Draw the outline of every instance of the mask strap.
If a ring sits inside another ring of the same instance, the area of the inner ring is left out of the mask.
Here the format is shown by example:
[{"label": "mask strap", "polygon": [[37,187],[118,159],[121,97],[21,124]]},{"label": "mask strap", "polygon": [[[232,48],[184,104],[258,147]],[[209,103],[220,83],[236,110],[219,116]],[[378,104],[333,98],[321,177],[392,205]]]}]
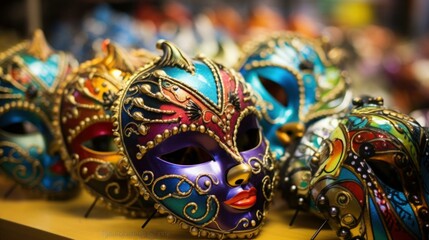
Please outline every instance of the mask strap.
[{"label": "mask strap", "polygon": [[293,225],[300,210],[300,208],[298,207],[295,212],[289,224],[289,226],[292,226]]},{"label": "mask strap", "polygon": [[86,218],[88,218],[89,215],[92,210],[99,199],[98,195],[94,200],[90,207],[89,208],[86,212],[84,216]]},{"label": "mask strap", "polygon": [[141,227],[143,230],[146,226],[155,215],[158,211],[159,210],[155,209],[152,214],[148,217]]},{"label": "mask strap", "polygon": [[3,198],[6,199],[7,199],[16,188],[18,185],[18,183],[15,183],[4,193]]},{"label": "mask strap", "polygon": [[319,228],[314,234],[311,238],[311,240],[314,240],[320,232],[324,226],[325,226],[328,221],[328,219],[326,219]]}]

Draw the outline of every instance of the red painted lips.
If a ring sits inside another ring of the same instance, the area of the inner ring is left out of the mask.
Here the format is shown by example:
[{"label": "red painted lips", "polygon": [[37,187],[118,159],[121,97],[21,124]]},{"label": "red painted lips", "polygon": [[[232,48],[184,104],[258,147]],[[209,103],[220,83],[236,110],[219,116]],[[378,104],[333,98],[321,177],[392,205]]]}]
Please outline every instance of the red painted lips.
[{"label": "red painted lips", "polygon": [[248,190],[244,190],[240,192],[233,197],[223,202],[226,204],[232,207],[233,208],[243,210],[243,209],[247,209],[253,206],[256,202],[257,197],[256,194],[256,189],[253,187]]}]

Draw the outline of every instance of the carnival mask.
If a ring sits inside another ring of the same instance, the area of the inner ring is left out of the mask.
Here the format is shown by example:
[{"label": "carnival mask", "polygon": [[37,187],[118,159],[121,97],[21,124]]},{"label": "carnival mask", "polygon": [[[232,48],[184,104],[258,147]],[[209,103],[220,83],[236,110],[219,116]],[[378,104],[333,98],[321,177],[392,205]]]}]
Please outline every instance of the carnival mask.
[{"label": "carnival mask", "polygon": [[36,30],[32,42],[24,42],[15,46],[0,54],[0,170],[22,187],[39,190],[49,198],[67,198],[75,195],[77,191],[77,184],[70,177],[59,154],[52,124],[52,113],[55,91],[59,82],[64,80],[73,67],[77,66],[77,62],[72,56],[62,52],[53,51],[48,45],[41,30]]},{"label": "carnival mask", "polygon": [[135,52],[131,54],[115,44],[105,39],[103,46],[105,56],[96,58],[81,64],[67,80],[59,86],[57,93],[57,107],[56,112],[59,139],[64,147],[62,152],[68,158],[67,165],[76,179],[84,185],[97,199],[102,198],[108,207],[130,216],[145,216],[149,210],[153,212],[153,205],[145,201],[140,195],[136,187],[130,184],[126,168],[121,162],[121,157],[116,146],[113,141],[113,121],[110,109],[115,99],[115,95],[119,89],[136,69],[149,61],[153,56],[148,53],[140,55]]},{"label": "carnival mask", "polygon": [[146,197],[150,197],[157,202],[158,211],[168,213],[168,222],[179,224],[195,236],[210,238],[252,238],[258,233],[264,221],[268,207],[272,199],[275,182],[274,162],[270,154],[267,140],[263,137],[258,121],[257,100],[249,87],[238,73],[201,56],[191,60],[184,55],[182,51],[168,41],[159,40],[157,48],[164,50],[162,57],[134,75],[122,91],[117,103],[117,128],[116,132],[118,144],[130,166],[131,177],[140,187]]},{"label": "carnival mask", "polygon": [[261,123],[265,135],[271,143],[271,147],[277,159],[286,158],[286,147],[290,145],[303,136],[305,129],[309,123],[317,118],[339,112],[346,108],[351,100],[351,95],[346,78],[339,68],[331,64],[320,43],[290,32],[284,32],[275,34],[248,43],[243,46],[244,55],[239,62],[239,68],[245,80],[253,86],[265,103],[261,110],[263,115]]},{"label": "carnival mask", "polygon": [[339,124],[321,147],[317,155],[322,163],[311,182],[311,193],[316,206],[327,220],[331,227],[341,239],[428,239],[429,228],[428,193],[429,153],[427,132],[415,120],[404,114],[382,107],[383,98],[371,98],[367,104],[360,100],[354,101],[355,107]]},{"label": "carnival mask", "polygon": [[315,171],[317,171],[320,163],[318,158],[313,156],[329,136],[332,131],[338,126],[339,115],[325,117],[315,122],[311,126],[307,128],[304,135],[300,140],[294,152],[281,167],[280,172],[280,178],[279,185],[282,190],[282,196],[289,202],[289,207],[307,209],[311,207],[309,192],[310,182]]}]

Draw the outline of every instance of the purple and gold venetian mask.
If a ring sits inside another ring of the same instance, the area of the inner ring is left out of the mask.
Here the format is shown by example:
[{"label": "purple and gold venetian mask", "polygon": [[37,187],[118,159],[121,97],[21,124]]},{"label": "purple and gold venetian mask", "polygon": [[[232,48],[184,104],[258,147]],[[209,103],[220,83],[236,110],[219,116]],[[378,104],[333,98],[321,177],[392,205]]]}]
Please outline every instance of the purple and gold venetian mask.
[{"label": "purple and gold venetian mask", "polygon": [[157,202],[158,211],[168,213],[168,222],[179,224],[195,236],[210,238],[223,238],[228,237],[251,238],[257,234],[263,224],[268,207],[272,199],[275,180],[274,162],[270,154],[268,143],[262,134],[258,121],[258,112],[256,106],[256,98],[238,73],[201,56],[191,60],[184,55],[182,51],[169,42],[160,40],[156,46],[163,50],[163,56],[134,75],[121,93],[117,105],[117,141],[130,166],[131,177],[142,189],[146,197],[150,197]]},{"label": "purple and gold venetian mask", "polygon": [[311,182],[311,193],[316,206],[327,220],[331,227],[341,239],[427,239],[429,235],[429,212],[427,203],[429,199],[428,186],[429,161],[428,132],[409,116],[383,107],[383,98],[370,98],[367,104],[360,99],[354,101],[355,107],[339,124],[318,151],[317,155],[322,163]]},{"label": "purple and gold venetian mask", "polygon": [[54,132],[53,122],[54,95],[59,82],[65,79],[73,67],[77,66],[77,62],[71,55],[61,52],[52,50],[48,45],[41,30],[36,30],[32,42],[24,42],[15,46],[0,54],[0,170],[23,187],[42,191],[49,198],[65,198],[76,195],[77,185],[71,178],[65,167],[60,155]]},{"label": "purple and gold venetian mask", "polygon": [[121,157],[116,146],[113,141],[113,123],[111,107],[115,99],[115,95],[136,69],[154,58],[150,53],[140,54],[143,50],[131,53],[106,39],[102,44],[105,55],[83,63],[71,74],[69,78],[60,85],[57,92],[56,124],[60,141],[63,146],[63,154],[67,159],[67,166],[71,171],[76,179],[80,182],[96,197],[102,198],[108,207],[130,216],[145,216],[148,211],[153,211],[153,205],[143,199],[138,192],[137,187],[130,185],[126,167],[121,162]]},{"label": "purple and gold venetian mask", "polygon": [[277,159],[283,160],[288,157],[287,153],[289,146],[295,144],[297,140],[302,137],[307,127],[314,121],[323,117],[344,111],[348,107],[351,100],[351,93],[345,73],[337,66],[333,64],[324,50],[321,42],[292,32],[281,32],[269,35],[262,38],[250,41],[243,46],[244,55],[241,59],[238,67],[246,82],[250,84],[265,102],[261,109],[263,117],[261,123],[265,135],[271,143],[271,148]]}]

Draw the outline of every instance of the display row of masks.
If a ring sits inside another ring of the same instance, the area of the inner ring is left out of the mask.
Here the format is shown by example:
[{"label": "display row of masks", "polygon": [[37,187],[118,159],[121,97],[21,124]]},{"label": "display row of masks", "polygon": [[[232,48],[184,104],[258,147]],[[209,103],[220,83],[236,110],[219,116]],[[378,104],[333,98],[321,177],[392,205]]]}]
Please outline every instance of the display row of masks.
[{"label": "display row of masks", "polygon": [[171,41],[160,40],[156,43],[157,53],[141,49],[126,49],[106,39],[101,45],[103,55],[79,64],[68,54],[51,50],[39,29],[31,41],[14,46],[0,55],[0,137],[0,171],[22,187],[40,192],[49,198],[70,198],[76,195],[79,185],[94,196],[94,204],[100,199],[111,209],[131,217],[144,217],[148,220],[157,215],[201,238],[254,238],[262,229],[275,194],[282,195],[290,208],[309,212],[325,220],[340,239],[375,238],[428,238],[427,167],[427,130],[410,116],[384,107],[382,97],[365,97],[353,99],[347,74],[332,62],[339,62],[323,41],[307,38],[292,32],[274,33],[259,40],[253,40],[243,47],[244,54],[233,69],[202,55],[191,58]]}]

